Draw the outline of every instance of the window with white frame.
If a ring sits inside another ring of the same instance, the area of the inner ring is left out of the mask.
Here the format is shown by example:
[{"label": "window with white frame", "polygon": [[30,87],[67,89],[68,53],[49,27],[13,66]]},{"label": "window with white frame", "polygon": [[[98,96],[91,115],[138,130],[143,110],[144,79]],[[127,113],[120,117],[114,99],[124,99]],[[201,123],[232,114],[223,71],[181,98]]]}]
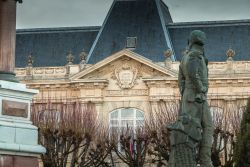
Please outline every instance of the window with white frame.
[{"label": "window with white frame", "polygon": [[114,111],[109,114],[109,123],[110,129],[111,131],[115,131],[124,129],[128,128],[135,129],[144,125],[144,113],[141,111],[137,109],[133,108],[121,108]]}]

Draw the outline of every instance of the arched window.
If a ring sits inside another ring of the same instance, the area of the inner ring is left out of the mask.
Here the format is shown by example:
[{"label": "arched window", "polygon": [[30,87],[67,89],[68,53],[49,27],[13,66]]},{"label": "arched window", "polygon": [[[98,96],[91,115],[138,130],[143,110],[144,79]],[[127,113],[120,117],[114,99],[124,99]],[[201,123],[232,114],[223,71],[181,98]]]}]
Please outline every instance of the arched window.
[{"label": "arched window", "polygon": [[136,128],[144,125],[144,113],[141,111],[137,109],[133,108],[121,108],[114,111],[109,114],[109,122],[110,130],[119,130],[127,128],[136,129]]}]

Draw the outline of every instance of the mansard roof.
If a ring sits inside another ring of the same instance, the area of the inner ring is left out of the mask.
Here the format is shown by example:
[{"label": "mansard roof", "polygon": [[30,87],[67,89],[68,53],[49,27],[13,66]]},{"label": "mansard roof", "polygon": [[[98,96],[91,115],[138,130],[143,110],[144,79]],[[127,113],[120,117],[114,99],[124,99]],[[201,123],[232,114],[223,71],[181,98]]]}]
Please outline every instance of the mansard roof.
[{"label": "mansard roof", "polygon": [[34,66],[63,66],[67,63],[66,56],[69,51],[72,51],[73,55],[75,56],[74,63],[80,63],[79,56],[83,49],[88,53],[98,32],[100,27],[70,27],[66,28],[53,28],[31,29],[23,29],[17,30],[16,41],[16,67],[25,67],[27,64],[27,58],[30,53],[32,53],[34,61]]},{"label": "mansard roof", "polygon": [[177,61],[181,60],[182,54],[186,47],[189,34],[193,29],[199,29],[203,31],[207,34],[208,40],[205,49],[209,61],[223,61],[227,60],[226,51],[231,48],[237,52],[233,60],[250,61],[250,20],[244,20],[195,22],[173,23],[172,19],[167,6],[160,0],[114,0],[109,12],[102,26],[103,27],[81,27],[33,29],[19,30],[17,32],[16,63],[16,67],[25,67],[29,53],[33,53],[34,62],[34,66],[62,66],[66,64],[66,54],[71,50],[75,58],[74,63],[80,63],[79,55],[83,48],[88,55],[87,63],[94,64],[119,51],[125,48],[127,37],[137,37],[137,45],[133,52],[141,55],[155,62],[164,61],[165,59],[163,52],[170,48],[174,53],[172,59]]},{"label": "mansard roof", "polygon": [[137,37],[137,47],[132,51],[151,59],[154,61],[163,61],[164,59],[163,52],[171,47],[169,36],[167,30],[165,26],[168,23],[173,21],[169,13],[167,6],[160,0],[118,0],[114,1],[110,10],[89,53],[88,59],[88,63],[96,63],[101,60],[108,56],[125,48],[126,41],[127,37]]},{"label": "mansard roof", "polygon": [[207,43],[205,46],[205,51],[206,55],[210,61],[224,61],[227,59],[226,52],[229,48],[235,50],[236,54],[233,60],[238,60],[243,61],[250,60],[250,20],[232,20],[230,21],[218,21],[196,22],[176,23],[168,24],[167,26],[171,37],[171,41],[172,41],[176,59],[181,61],[182,54],[185,49],[187,45],[187,40],[189,35],[191,31],[197,29],[201,30],[205,32],[208,38]]}]

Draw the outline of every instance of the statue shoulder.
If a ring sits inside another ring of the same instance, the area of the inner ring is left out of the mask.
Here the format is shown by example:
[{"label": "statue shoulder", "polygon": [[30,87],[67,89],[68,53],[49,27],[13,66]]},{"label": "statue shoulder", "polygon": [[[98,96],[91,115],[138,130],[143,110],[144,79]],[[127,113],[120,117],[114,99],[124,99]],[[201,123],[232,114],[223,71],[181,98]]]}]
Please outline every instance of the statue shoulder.
[{"label": "statue shoulder", "polygon": [[197,58],[202,59],[203,55],[204,54],[200,51],[196,50],[193,50],[189,52],[188,55],[191,59]]}]

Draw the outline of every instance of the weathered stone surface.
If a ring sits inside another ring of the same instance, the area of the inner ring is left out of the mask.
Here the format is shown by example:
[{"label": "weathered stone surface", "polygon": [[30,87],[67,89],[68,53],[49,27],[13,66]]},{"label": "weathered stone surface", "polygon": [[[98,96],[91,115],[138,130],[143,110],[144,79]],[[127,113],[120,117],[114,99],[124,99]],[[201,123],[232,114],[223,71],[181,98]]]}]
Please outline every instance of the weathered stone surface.
[{"label": "weathered stone surface", "polygon": [[4,155],[0,155],[0,166],[3,167],[13,167],[13,157]]},{"label": "weathered stone surface", "polygon": [[28,103],[16,102],[12,101],[4,100],[2,102],[2,114],[5,115],[11,116],[22,117],[27,118],[28,116],[28,108],[29,104]]},{"label": "weathered stone surface", "polygon": [[24,157],[20,156],[4,155],[0,155],[0,166],[3,167],[37,167],[39,166],[38,161],[38,159],[33,157]]},{"label": "weathered stone surface", "polygon": [[18,156],[14,157],[14,167],[38,167],[39,163],[38,165],[38,160],[37,158],[29,157],[16,157]]}]

